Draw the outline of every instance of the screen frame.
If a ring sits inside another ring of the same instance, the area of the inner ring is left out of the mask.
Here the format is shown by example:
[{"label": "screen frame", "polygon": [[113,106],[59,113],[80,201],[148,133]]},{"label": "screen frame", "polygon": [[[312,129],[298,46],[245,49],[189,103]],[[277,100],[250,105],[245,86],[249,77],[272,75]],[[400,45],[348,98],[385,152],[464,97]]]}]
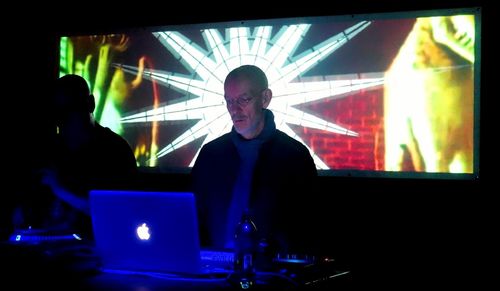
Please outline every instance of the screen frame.
[{"label": "screen frame", "polygon": [[[140,27],[130,27],[107,30],[101,29],[100,33],[95,31],[90,33],[103,34],[116,33],[122,32],[128,33],[183,29],[188,26],[192,29],[201,29],[209,26],[214,28],[231,26],[246,25],[251,26],[260,25],[264,22],[269,25],[280,25],[287,22],[300,20],[305,22],[312,21],[316,23],[331,21],[374,20],[392,19],[412,17],[419,17],[442,16],[461,14],[473,14],[475,18],[475,41],[474,84],[473,135],[474,139],[473,144],[473,169],[472,173],[446,173],[440,172],[432,173],[428,172],[398,171],[399,172],[379,170],[359,170],[351,169],[318,170],[319,176],[352,177],[387,178],[424,179],[454,179],[479,180],[480,156],[480,115],[481,93],[481,22],[482,7],[467,7],[465,8],[447,8],[385,12],[355,13],[351,14],[339,15],[312,16],[289,18],[290,17],[278,18],[269,18],[212,22],[157,25],[152,25]],[[148,167],[140,167],[141,171],[147,173],[188,174],[192,168],[160,167],[152,168]],[[72,36],[84,35],[90,32],[79,32],[71,33],[60,33],[57,38]]]}]

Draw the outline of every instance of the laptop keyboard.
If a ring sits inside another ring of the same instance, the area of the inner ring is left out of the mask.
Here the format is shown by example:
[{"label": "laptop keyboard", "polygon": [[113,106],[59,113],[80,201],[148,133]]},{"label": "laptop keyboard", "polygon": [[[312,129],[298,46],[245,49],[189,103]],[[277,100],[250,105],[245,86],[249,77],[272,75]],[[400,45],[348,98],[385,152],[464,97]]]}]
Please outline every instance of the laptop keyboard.
[{"label": "laptop keyboard", "polygon": [[233,263],[234,261],[234,255],[232,252],[226,251],[203,250],[202,250],[200,252],[201,259],[202,261],[215,262],[222,262]]},{"label": "laptop keyboard", "polygon": [[228,270],[233,268],[234,256],[233,252],[229,251],[202,250],[200,252],[201,261],[203,265],[215,268],[219,268]]}]

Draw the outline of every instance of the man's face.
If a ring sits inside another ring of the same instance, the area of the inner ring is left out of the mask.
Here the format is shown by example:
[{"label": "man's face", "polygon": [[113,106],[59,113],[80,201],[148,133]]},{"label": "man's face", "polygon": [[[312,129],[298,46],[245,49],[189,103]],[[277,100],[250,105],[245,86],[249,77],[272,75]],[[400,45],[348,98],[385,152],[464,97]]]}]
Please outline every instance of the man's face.
[{"label": "man's face", "polygon": [[227,82],[224,88],[225,92],[225,97],[228,111],[232,119],[235,130],[246,139],[251,139],[256,137],[262,130],[264,126],[264,113],[265,103],[262,96],[262,92],[261,88],[255,88],[249,80],[243,79],[234,79],[228,82]]}]

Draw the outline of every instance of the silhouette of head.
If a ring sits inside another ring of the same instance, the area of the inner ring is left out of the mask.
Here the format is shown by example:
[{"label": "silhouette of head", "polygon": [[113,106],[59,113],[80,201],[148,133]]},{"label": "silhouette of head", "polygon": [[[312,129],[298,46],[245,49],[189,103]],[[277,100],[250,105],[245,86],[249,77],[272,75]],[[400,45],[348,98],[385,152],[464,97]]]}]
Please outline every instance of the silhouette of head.
[{"label": "silhouette of head", "polygon": [[89,87],[85,79],[81,76],[69,74],[71,75],[66,75],[56,80],[54,89],[53,102],[53,108],[56,118],[56,123],[59,125],[63,125],[68,122],[69,119],[75,118],[90,119],[95,107],[94,98],[90,93]]}]

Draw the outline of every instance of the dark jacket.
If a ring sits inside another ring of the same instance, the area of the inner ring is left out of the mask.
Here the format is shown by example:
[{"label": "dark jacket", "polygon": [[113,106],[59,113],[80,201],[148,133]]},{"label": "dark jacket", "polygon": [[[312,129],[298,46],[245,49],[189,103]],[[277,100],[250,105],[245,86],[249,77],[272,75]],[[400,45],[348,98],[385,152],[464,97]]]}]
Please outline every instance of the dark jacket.
[{"label": "dark jacket", "polygon": [[[76,151],[70,151],[62,144],[60,140],[56,138],[53,152],[52,167],[57,171],[60,183],[73,194],[88,199],[88,192],[93,189],[114,189],[120,187],[124,188],[131,183],[137,172],[136,161],[132,150],[128,144],[123,138],[106,127],[96,124],[91,139],[87,144]],[[59,199],[52,193],[47,193],[51,201],[47,211],[49,212],[46,219],[42,218],[43,228],[66,229],[66,231],[73,231],[86,238],[91,238],[93,234],[90,216],[76,209]],[[46,216],[42,212],[40,216]]]},{"label": "dark jacket", "polygon": [[[312,205],[315,199],[315,193],[314,186],[317,175],[315,164],[308,150],[304,145],[277,129],[272,137],[262,145],[254,171],[249,207],[260,236],[281,250],[286,251],[293,249],[301,250],[306,247],[308,225],[313,212]],[[234,184],[237,177],[240,160],[236,147],[231,139],[231,132],[205,145],[201,150],[192,171],[193,187],[197,199],[202,240],[203,245],[218,248],[223,248],[227,214],[230,206]]]}]

